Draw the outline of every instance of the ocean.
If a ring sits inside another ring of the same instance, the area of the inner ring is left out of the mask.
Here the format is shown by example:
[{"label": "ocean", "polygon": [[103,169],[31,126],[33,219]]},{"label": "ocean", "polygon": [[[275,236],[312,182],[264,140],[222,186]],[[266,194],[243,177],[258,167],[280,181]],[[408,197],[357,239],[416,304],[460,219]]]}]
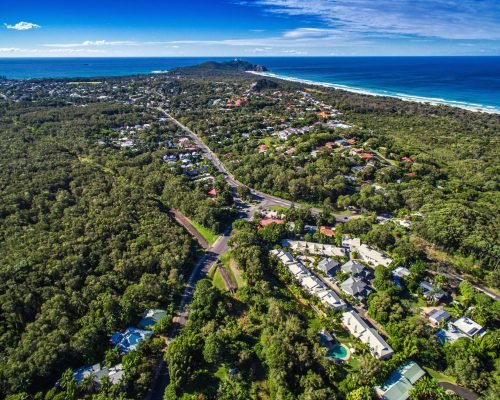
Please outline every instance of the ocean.
[{"label": "ocean", "polygon": [[[373,95],[392,96],[408,100],[447,104],[464,108],[500,113],[500,56],[493,57],[267,57],[263,58],[251,57],[240,57],[250,62],[267,66],[270,75],[288,79],[320,84]],[[0,75],[12,79],[119,76],[160,72],[177,67],[191,65],[210,60],[222,61],[232,59],[215,57],[199,58],[184,58],[0,58]]]}]

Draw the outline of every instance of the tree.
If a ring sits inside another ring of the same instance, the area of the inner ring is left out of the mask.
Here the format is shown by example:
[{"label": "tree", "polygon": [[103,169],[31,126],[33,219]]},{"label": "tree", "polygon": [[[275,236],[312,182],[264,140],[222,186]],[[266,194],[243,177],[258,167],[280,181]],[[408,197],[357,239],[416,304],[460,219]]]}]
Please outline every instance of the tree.
[{"label": "tree", "polygon": [[372,395],[373,389],[369,386],[362,386],[348,393],[347,398],[347,400],[371,400],[373,396]]}]

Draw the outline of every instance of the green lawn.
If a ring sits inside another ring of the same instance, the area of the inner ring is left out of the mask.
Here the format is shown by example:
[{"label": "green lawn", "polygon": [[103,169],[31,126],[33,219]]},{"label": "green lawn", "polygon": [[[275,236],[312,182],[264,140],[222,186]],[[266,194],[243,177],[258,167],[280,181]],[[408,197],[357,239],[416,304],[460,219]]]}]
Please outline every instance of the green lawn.
[{"label": "green lawn", "polygon": [[234,260],[232,258],[230,252],[223,254],[220,258],[221,263],[225,266],[226,270],[231,281],[236,288],[241,288],[246,286],[247,282],[243,277],[241,272],[236,265]]},{"label": "green lawn", "polygon": [[222,291],[226,291],[226,287],[223,279],[220,273],[218,268],[217,268],[214,274],[212,279],[213,285]]},{"label": "green lawn", "polygon": [[220,235],[214,233],[209,229],[189,219],[189,221],[193,226],[205,239],[210,245],[214,243]]},{"label": "green lawn", "polygon": [[439,382],[448,382],[454,384],[456,384],[456,378],[447,375],[440,371],[437,371],[427,367],[423,367],[424,369],[431,377]]}]

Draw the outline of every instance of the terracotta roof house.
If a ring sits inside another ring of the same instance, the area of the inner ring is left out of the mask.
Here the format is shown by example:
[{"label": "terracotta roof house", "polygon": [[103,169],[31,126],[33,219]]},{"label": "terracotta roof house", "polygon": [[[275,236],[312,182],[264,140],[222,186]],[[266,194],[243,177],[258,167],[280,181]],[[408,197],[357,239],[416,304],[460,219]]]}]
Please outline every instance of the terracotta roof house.
[{"label": "terracotta roof house", "polygon": [[320,234],[322,234],[329,237],[333,237],[334,236],[336,232],[335,228],[333,228],[325,226],[321,226],[320,229]]}]

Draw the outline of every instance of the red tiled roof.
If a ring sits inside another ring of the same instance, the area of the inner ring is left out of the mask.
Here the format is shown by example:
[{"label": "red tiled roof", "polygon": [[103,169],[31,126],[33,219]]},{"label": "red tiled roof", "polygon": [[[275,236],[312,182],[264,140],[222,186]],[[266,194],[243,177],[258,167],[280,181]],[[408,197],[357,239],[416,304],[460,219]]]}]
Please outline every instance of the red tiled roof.
[{"label": "red tiled roof", "polygon": [[369,159],[373,158],[373,155],[370,153],[364,153],[360,155],[360,158],[363,159]]},{"label": "red tiled roof", "polygon": [[215,188],[214,188],[210,190],[207,194],[211,197],[216,197],[218,193],[217,189]]},{"label": "red tiled roof", "polygon": [[281,219],[273,218],[264,218],[260,220],[260,225],[264,227],[273,223],[280,224],[284,224],[285,221]]},{"label": "red tiled roof", "polygon": [[326,226],[321,226],[320,229],[320,233],[326,236],[330,237],[334,236],[336,231],[335,228],[331,228]]}]

